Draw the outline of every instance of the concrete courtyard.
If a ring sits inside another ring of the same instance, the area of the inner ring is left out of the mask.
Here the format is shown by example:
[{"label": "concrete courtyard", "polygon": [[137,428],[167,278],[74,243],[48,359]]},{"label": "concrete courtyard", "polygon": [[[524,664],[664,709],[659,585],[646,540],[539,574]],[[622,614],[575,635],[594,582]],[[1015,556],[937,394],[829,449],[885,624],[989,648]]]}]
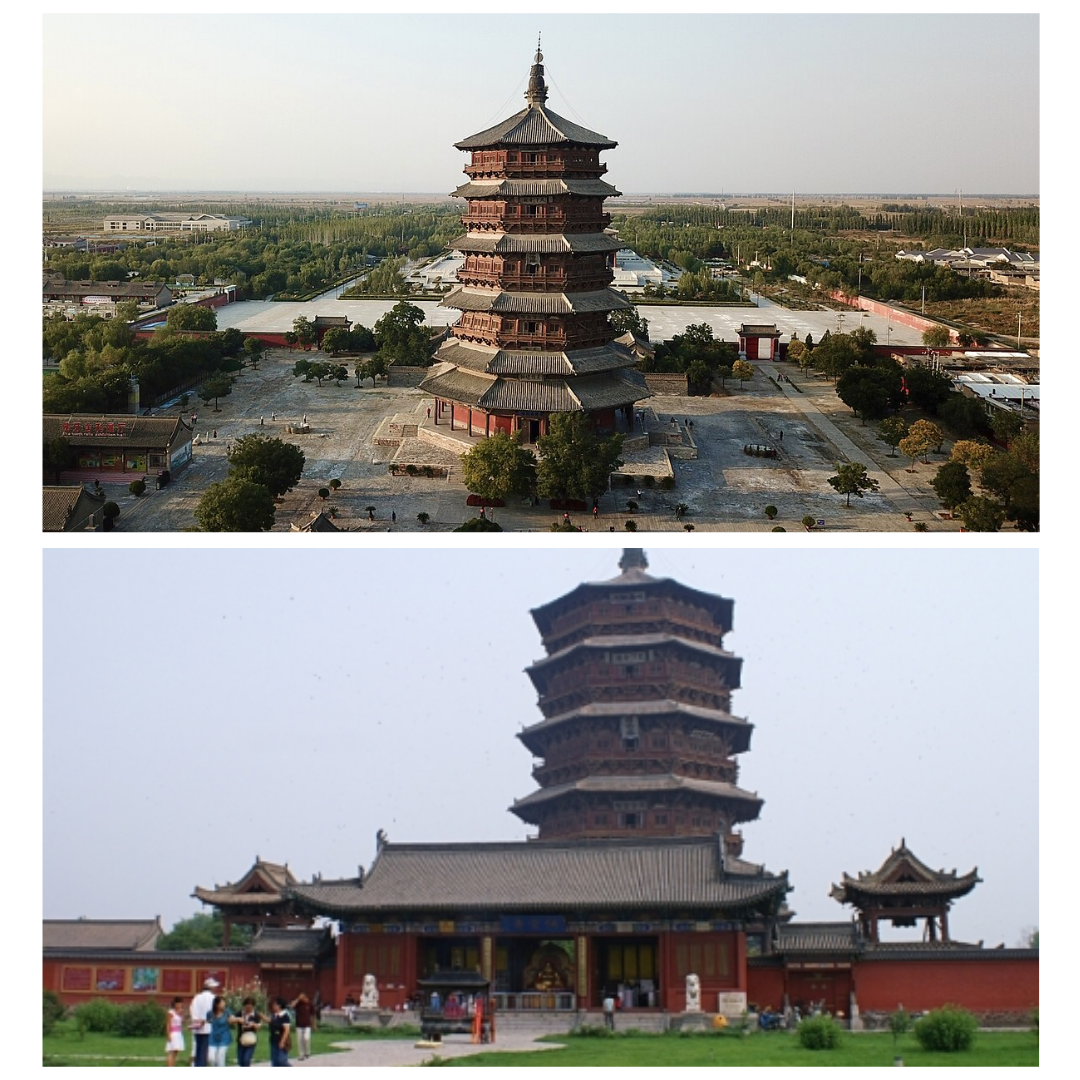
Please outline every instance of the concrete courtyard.
[{"label": "concrete courtyard", "polygon": [[[888,455],[888,448],[839,401],[828,379],[798,373],[793,365],[762,362],[744,388],[729,379],[727,397],[652,397],[645,406],[648,421],[663,426],[692,420],[699,459],[673,462],[675,489],[644,488],[637,513],[628,512],[627,497],[636,497],[634,489],[617,488],[600,499],[599,515],[577,515],[574,521],[587,531],[625,531],[625,522],[634,520],[639,531],[681,530],[688,524],[701,531],[802,531],[802,517],[810,514],[825,532],[911,532],[906,512],[933,531],[958,530],[958,521],[943,520],[929,482],[945,455],[931,455],[927,465]],[[352,531],[447,532],[474,515],[456,467],[443,479],[391,475],[388,466],[396,448],[374,443],[376,432],[388,417],[407,417],[423,428],[432,400],[418,390],[354,383],[307,383],[291,374],[292,363],[301,354],[272,349],[256,371],[244,370],[216,413],[194,400],[182,411],[178,404],[159,412],[188,415],[196,409],[198,441],[191,463],[165,489],[134,498],[123,485],[106,485],[122,510],[117,526],[121,531],[181,531],[195,528],[194,509],[206,486],[227,476],[227,445],[245,433],[260,432],[289,439],[301,446],[307,458],[301,483],[279,503],[274,531],[289,531],[330,506],[337,507],[336,526]],[[861,460],[882,490],[862,499],[853,498],[850,509],[827,483],[838,461]],[[561,515],[544,506],[512,505],[492,511],[495,519],[507,530],[546,531]],[[767,443],[780,449],[776,460],[746,456],[743,445]],[[311,433],[287,436],[285,427],[307,415]],[[324,502],[317,491],[337,477],[341,489]],[[456,460],[446,450],[431,449],[450,464]],[[675,518],[679,503],[689,508],[682,522]],[[770,504],[778,508],[773,522],[763,511]],[[416,519],[421,511],[431,517],[425,526]],[[780,369],[791,382],[775,381]]]}]

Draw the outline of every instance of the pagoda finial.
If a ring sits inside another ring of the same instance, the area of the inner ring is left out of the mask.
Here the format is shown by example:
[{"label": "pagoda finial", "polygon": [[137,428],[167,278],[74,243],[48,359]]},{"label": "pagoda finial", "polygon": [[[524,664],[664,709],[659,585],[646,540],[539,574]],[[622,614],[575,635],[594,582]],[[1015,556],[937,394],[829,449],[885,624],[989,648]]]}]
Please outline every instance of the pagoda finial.
[{"label": "pagoda finial", "polygon": [[619,562],[619,567],[624,573],[631,569],[645,570],[649,566],[643,549],[635,549],[629,548],[624,550],[623,555]]},{"label": "pagoda finial", "polygon": [[529,105],[541,105],[547,101],[547,90],[544,78],[543,57],[540,46],[540,37],[538,34],[538,43],[533,65],[531,66],[528,88],[525,94],[526,99]]}]

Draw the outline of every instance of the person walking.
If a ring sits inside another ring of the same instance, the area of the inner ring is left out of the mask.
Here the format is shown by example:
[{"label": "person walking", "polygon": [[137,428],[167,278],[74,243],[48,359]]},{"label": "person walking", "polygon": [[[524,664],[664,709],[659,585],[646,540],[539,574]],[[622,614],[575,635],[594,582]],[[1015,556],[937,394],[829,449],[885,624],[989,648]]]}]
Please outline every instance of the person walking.
[{"label": "person walking", "polygon": [[176,1065],[178,1055],[183,1053],[185,1047],[183,1032],[184,1020],[182,1010],[182,998],[174,997],[167,1014],[166,1031],[167,1040],[165,1049],[167,1066],[172,1067]]},{"label": "person walking", "polygon": [[193,1041],[193,1062],[196,1067],[207,1067],[207,1062],[211,1029],[210,1017],[217,990],[221,984],[211,976],[204,981],[203,989],[192,1001],[189,1012]]},{"label": "person walking", "polygon": [[231,1017],[230,1022],[238,1027],[237,1052],[238,1059],[237,1064],[241,1067],[250,1067],[256,1050],[258,1040],[257,1034],[262,1025],[267,1022],[267,1018],[256,1010],[254,998],[249,996],[243,1000],[240,1014]]},{"label": "person walking", "polygon": [[289,1015],[286,1011],[286,1000],[282,997],[277,997],[271,1001],[271,1017],[269,1022],[271,1063],[273,1067],[290,1066],[288,1055],[291,1044],[291,1027]]},{"label": "person walking", "polygon": [[606,1029],[610,1031],[615,1031],[615,997],[609,992],[603,1000],[603,1011]]},{"label": "person walking", "polygon": [[210,1067],[225,1067],[228,1049],[232,1042],[231,1020],[232,1016],[227,1007],[224,997],[219,995],[214,997],[210,1020],[211,1031],[209,1038],[208,1057]]},{"label": "person walking", "polygon": [[292,1004],[295,1017],[298,1040],[298,1054],[299,1060],[305,1060],[311,1056],[311,1038],[314,1025],[314,1007],[305,993],[301,992]]}]

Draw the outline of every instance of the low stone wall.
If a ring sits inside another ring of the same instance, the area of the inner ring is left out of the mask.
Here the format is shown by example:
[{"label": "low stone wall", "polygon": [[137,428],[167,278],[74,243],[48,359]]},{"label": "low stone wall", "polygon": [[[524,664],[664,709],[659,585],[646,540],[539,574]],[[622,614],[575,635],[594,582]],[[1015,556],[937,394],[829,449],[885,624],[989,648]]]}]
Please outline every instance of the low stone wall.
[{"label": "low stone wall", "polygon": [[430,369],[426,367],[407,367],[396,365],[390,365],[387,376],[387,386],[392,387],[416,387],[429,374]]},{"label": "low stone wall", "polygon": [[651,394],[687,396],[688,392],[688,382],[686,374],[660,373],[646,373],[644,377],[646,385]]}]

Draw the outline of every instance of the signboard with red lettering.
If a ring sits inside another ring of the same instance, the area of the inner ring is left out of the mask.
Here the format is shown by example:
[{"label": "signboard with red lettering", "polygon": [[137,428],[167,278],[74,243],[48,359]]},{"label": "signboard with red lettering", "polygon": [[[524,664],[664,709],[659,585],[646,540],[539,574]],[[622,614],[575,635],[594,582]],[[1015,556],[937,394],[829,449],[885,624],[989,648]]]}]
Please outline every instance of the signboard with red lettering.
[{"label": "signboard with red lettering", "polygon": [[93,972],[91,967],[64,967],[61,984],[62,990],[72,992],[90,992],[93,987],[92,976]]}]

